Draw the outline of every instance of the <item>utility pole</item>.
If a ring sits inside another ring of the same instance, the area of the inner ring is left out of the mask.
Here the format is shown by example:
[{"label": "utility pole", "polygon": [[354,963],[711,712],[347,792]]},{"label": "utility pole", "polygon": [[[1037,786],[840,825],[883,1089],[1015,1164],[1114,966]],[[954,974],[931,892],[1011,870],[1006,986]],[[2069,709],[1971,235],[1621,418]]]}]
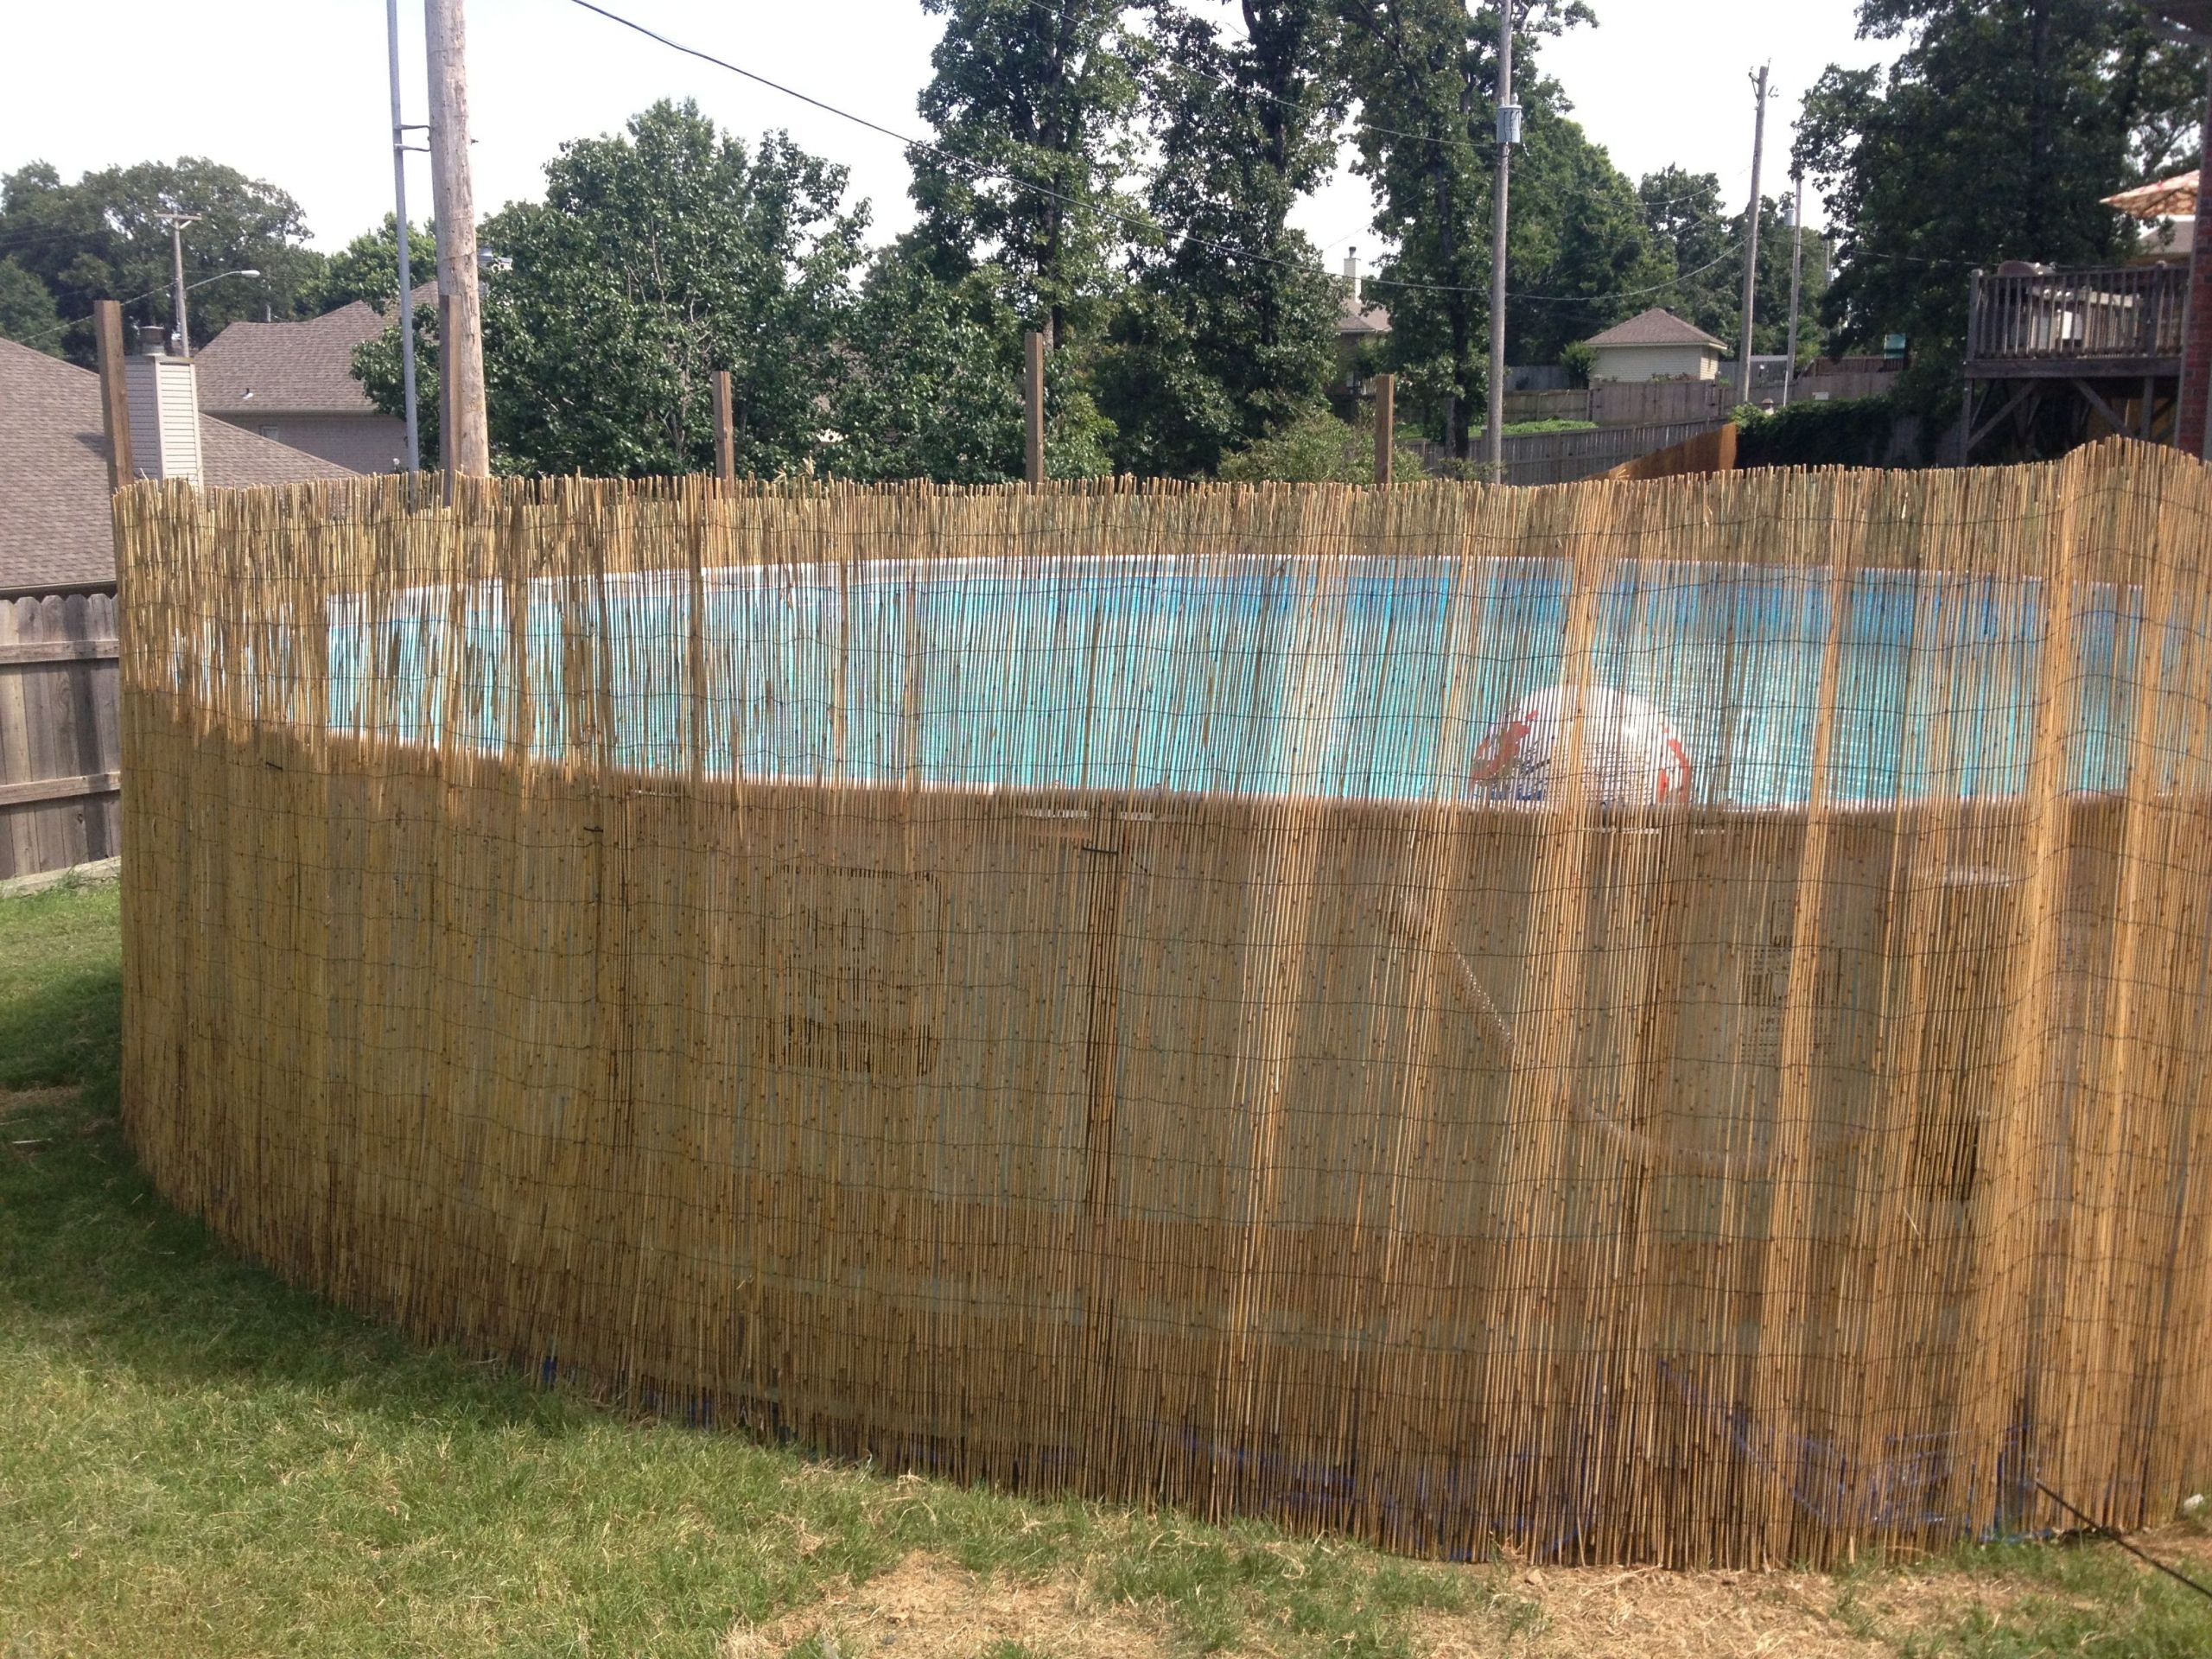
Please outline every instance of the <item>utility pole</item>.
[{"label": "utility pole", "polygon": [[404,156],[410,147],[404,142],[409,127],[403,123],[397,0],[386,0],[396,213],[397,229],[397,268],[407,469],[411,474],[421,470],[416,385],[416,344]]},{"label": "utility pole", "polygon": [[1755,137],[1751,168],[1741,309],[1742,338],[1738,375],[1737,402],[1743,404],[1751,398],[1759,220],[1761,207],[1761,168],[1763,157],[1764,124],[1769,91],[1769,67],[1763,65],[1752,78],[1756,91]]},{"label": "utility pole", "polygon": [[1513,96],[1513,40],[1518,8],[1516,0],[1499,0],[1498,61],[1496,175],[1494,190],[1490,357],[1486,431],[1486,459],[1493,483],[1503,477],[1503,421],[1505,368],[1507,245],[1511,147],[1520,140],[1522,114]]},{"label": "utility pole", "polygon": [[1789,407],[1794,382],[1795,365],[1798,346],[1803,253],[1802,215],[1803,194],[1802,173],[1793,173],[1794,189],[1792,212],[1793,245],[1791,270],[1790,305],[1782,402],[1783,408]]},{"label": "utility pole", "polygon": [[457,475],[487,476],[489,467],[476,235],[470,171],[463,0],[424,0],[434,204],[439,248],[442,396],[451,412],[445,442],[451,471]]},{"label": "utility pole", "polygon": [[181,229],[188,225],[199,222],[201,216],[170,212],[156,215],[168,225],[171,232],[173,253],[173,310],[178,355],[188,358],[190,353],[184,271],[181,251]]},{"label": "utility pole", "polygon": [[1042,333],[1032,331],[1025,334],[1025,479],[1031,490],[1039,486],[1045,480],[1044,440],[1045,436],[1045,373],[1046,337]]}]

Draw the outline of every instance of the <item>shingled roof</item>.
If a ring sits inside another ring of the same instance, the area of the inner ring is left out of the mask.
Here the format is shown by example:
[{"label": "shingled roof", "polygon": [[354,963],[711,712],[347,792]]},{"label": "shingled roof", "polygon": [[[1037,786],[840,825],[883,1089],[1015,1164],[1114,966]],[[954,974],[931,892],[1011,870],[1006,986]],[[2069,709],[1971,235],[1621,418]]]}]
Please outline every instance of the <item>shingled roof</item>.
[{"label": "shingled roof", "polygon": [[[363,301],[358,301],[303,322],[233,322],[194,354],[202,410],[224,414],[370,414],[374,409],[350,369],[354,347],[381,334],[391,320]],[[416,289],[417,304],[435,302],[435,285],[424,283]]]},{"label": "shingled roof", "polygon": [[[0,341],[0,595],[55,592],[111,585],[115,582],[104,430],[96,374],[4,340]],[[202,418],[202,463],[210,486],[232,487],[349,476],[347,469],[217,420]]]},{"label": "shingled roof", "polygon": [[1586,343],[1594,347],[1630,346],[1662,346],[1700,345],[1726,352],[1727,344],[1663,308],[1653,308],[1591,338]]}]

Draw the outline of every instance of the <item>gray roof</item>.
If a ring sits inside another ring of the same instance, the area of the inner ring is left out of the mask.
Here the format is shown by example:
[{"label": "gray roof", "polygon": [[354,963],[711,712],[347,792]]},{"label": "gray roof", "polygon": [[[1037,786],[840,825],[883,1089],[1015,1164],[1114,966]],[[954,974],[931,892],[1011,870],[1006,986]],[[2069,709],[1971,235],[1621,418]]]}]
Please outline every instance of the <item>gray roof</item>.
[{"label": "gray roof", "polygon": [[[364,302],[358,301],[305,321],[233,322],[194,353],[202,410],[228,415],[369,414],[374,408],[350,370],[354,347],[381,334],[391,320]],[[435,302],[435,285],[425,284],[416,289],[417,303]]]},{"label": "gray roof", "polygon": [[1657,346],[1697,345],[1725,351],[1727,344],[1662,308],[1652,308],[1591,338],[1586,343],[1594,347],[1624,346]]},{"label": "gray roof", "polygon": [[1341,296],[1337,332],[1340,338],[1388,334],[1391,331],[1390,315],[1386,308],[1360,300],[1347,293]]},{"label": "gray roof", "polygon": [[[0,340],[0,594],[49,592],[111,585],[115,580],[104,431],[97,374],[11,342]],[[350,476],[349,470],[215,419],[202,418],[202,463],[210,486],[232,487]]]}]

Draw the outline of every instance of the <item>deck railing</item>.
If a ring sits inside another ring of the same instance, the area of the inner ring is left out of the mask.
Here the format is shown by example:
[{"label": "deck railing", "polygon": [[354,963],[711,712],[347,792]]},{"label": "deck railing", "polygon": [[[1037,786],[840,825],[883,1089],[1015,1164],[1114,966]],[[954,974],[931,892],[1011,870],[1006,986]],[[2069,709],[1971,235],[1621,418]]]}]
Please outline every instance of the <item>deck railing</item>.
[{"label": "deck railing", "polygon": [[2031,274],[1975,274],[1973,289],[1967,357],[1969,362],[2030,362],[2100,359],[2153,360],[2177,357],[2181,350],[2188,270],[2180,265],[2148,265],[2120,268],[2054,270]]}]

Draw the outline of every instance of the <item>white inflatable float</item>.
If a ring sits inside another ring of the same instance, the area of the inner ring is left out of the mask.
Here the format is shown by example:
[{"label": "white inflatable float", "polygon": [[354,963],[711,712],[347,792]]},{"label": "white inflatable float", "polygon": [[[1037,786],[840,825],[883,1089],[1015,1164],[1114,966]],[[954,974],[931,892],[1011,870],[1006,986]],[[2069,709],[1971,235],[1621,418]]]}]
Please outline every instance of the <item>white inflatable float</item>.
[{"label": "white inflatable float", "polygon": [[1556,684],[1536,692],[1516,704],[1484,737],[1477,749],[1469,777],[1477,798],[1516,803],[1541,803],[1567,784],[1568,728],[1579,696],[1583,711],[1580,778],[1592,801],[1618,805],[1681,804],[1690,799],[1694,768],[1687,747],[1662,710],[1643,697],[1603,686],[1581,691]]}]

